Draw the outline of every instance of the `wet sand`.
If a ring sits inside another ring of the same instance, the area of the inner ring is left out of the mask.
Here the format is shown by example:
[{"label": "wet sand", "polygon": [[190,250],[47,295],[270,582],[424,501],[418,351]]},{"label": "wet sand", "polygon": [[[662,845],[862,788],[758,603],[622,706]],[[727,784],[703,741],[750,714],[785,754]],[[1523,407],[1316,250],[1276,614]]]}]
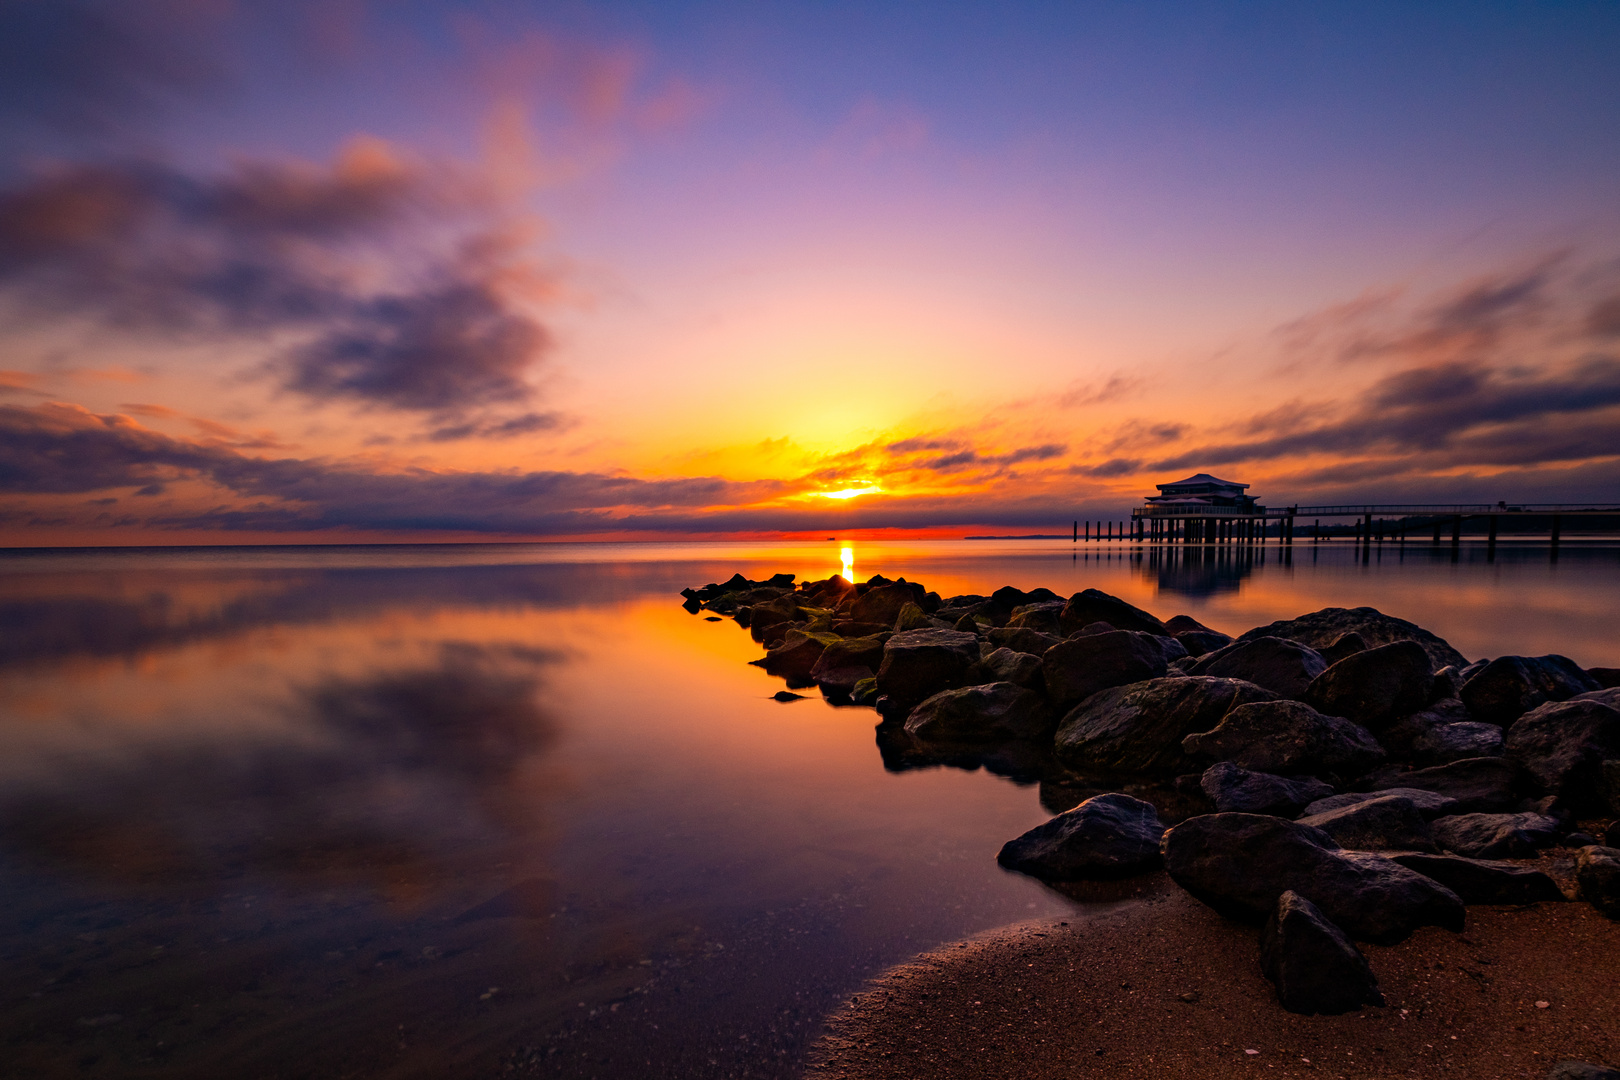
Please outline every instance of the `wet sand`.
[{"label": "wet sand", "polygon": [[1397,947],[1364,946],[1387,1005],[1337,1017],[1305,1017],[1283,1011],[1258,967],[1257,928],[1227,921],[1170,883],[1162,872],[1144,880],[1141,902],[1096,917],[1023,923],[943,947],[884,974],[832,1017],[808,1075],[815,1080],[877,1080],[881,1078],[1143,1078],[1452,1076],[1481,1080],[1543,1077],[1557,1060],[1576,1059],[1620,1067],[1620,926],[1582,902],[1470,909],[1463,935],[1426,927]]}]

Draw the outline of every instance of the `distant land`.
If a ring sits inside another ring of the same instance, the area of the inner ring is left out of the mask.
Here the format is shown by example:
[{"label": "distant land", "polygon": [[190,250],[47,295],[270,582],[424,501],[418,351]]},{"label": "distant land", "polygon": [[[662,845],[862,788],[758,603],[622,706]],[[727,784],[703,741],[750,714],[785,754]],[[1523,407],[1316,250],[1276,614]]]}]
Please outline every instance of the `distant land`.
[{"label": "distant land", "polygon": [[1017,540],[1021,539],[1042,540],[1054,540],[1071,539],[1071,534],[1026,534],[1022,535],[995,535],[965,536],[964,540]]}]

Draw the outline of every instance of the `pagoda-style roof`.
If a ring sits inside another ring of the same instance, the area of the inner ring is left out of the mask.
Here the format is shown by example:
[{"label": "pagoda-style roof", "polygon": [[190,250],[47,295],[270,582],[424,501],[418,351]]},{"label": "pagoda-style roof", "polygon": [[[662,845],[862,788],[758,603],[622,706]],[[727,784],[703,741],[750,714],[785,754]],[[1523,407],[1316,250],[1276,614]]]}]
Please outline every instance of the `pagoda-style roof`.
[{"label": "pagoda-style roof", "polygon": [[1250,485],[1223,480],[1206,473],[1199,473],[1179,481],[1155,485],[1161,490],[1180,487],[1198,485],[1206,485],[1243,490],[1247,489]]}]

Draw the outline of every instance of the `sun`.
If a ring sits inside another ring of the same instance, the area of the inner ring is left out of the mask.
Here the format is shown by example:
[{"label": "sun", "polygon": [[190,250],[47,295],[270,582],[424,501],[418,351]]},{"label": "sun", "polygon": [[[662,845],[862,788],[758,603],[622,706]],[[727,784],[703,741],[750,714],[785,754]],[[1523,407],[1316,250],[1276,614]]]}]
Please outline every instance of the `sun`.
[{"label": "sun", "polygon": [[869,484],[864,486],[847,488],[836,491],[809,493],[816,497],[841,500],[846,500],[864,495],[883,492],[882,488],[875,484]]}]

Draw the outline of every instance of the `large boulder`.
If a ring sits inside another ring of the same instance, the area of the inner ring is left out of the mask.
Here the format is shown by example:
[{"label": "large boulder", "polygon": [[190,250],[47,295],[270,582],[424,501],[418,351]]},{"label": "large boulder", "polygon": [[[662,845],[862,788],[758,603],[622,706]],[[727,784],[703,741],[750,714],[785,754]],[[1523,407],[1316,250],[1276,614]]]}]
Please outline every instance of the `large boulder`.
[{"label": "large boulder", "polygon": [[1188,630],[1173,634],[1175,639],[1181,643],[1190,657],[1200,657],[1232,644],[1233,640],[1229,635],[1213,631],[1203,630]]},{"label": "large boulder", "polygon": [[1251,771],[1229,761],[1224,761],[1211,766],[1200,778],[1200,788],[1220,812],[1235,812],[1279,815],[1292,817],[1303,807],[1332,793],[1332,787],[1313,777],[1288,778],[1268,773]]},{"label": "large boulder", "polygon": [[1378,854],[1342,851],[1330,836],[1318,829],[1265,815],[1221,813],[1190,818],[1167,831],[1161,848],[1170,877],[1196,897],[1229,917],[1264,920],[1282,893],[1291,890],[1311,900],[1332,921],[1354,938],[1388,945],[1400,941],[1421,925],[1438,925],[1460,932],[1465,916],[1461,900],[1444,887]]},{"label": "large boulder", "polygon": [[906,710],[940,690],[959,686],[969,667],[979,659],[978,638],[973,634],[941,629],[926,629],[893,634],[885,644],[883,658],[876,675],[878,692],[889,698],[894,707]]},{"label": "large boulder", "polygon": [[1596,680],[1567,657],[1554,654],[1538,657],[1506,656],[1493,659],[1464,682],[1459,694],[1475,720],[1507,726],[1527,712],[1547,702],[1562,702],[1579,694],[1603,689]]},{"label": "large boulder", "polygon": [[1320,651],[1332,647],[1344,634],[1357,633],[1368,648],[1377,647],[1399,641],[1416,641],[1429,654],[1432,671],[1451,664],[1461,668],[1469,662],[1442,639],[1411,622],[1386,615],[1371,607],[1327,608],[1289,620],[1283,620],[1252,629],[1239,636],[1239,641],[1265,636],[1281,637],[1300,642]]},{"label": "large boulder", "polygon": [[1014,610],[1006,625],[1010,629],[1027,629],[1056,636],[1060,639],[1064,636],[1061,629],[1061,613],[1066,604],[1063,600],[1027,604]]},{"label": "large boulder", "polygon": [[1157,617],[1118,598],[1095,589],[1087,589],[1071,596],[1060,613],[1060,626],[1065,635],[1071,634],[1094,622],[1106,622],[1119,630],[1136,631],[1156,635],[1166,635],[1170,632]]},{"label": "large boulder", "polygon": [[1325,714],[1345,717],[1374,730],[1380,730],[1399,718],[1420,710],[1428,703],[1434,686],[1430,654],[1416,641],[1398,641],[1350,654],[1325,670],[1313,681],[1302,698]]},{"label": "large boulder", "polygon": [[1351,721],[1334,716],[1326,716],[1298,701],[1281,700],[1243,704],[1232,708],[1211,731],[1189,735],[1181,744],[1188,754],[1235,762],[1247,769],[1282,774],[1296,773],[1358,775],[1380,763],[1386,754],[1371,733]]},{"label": "large boulder", "polygon": [[831,634],[809,633],[796,628],[786,632],[780,644],[769,650],[764,657],[753,662],[773,675],[784,678],[793,686],[808,686],[812,683],[811,673],[827,647],[842,640]]},{"label": "large boulder", "polygon": [[1393,854],[1391,858],[1402,865],[1436,881],[1458,895],[1467,904],[1528,904],[1544,901],[1561,902],[1565,897],[1552,878],[1542,871],[1512,863],[1474,859],[1453,855],[1409,852]]},{"label": "large boulder", "polygon": [[[1396,760],[1408,760],[1412,758],[1416,741],[1433,727],[1473,721],[1461,700],[1452,696],[1435,699],[1425,708],[1402,718],[1384,728],[1379,734],[1379,740]],[[1425,765],[1445,763],[1424,761],[1419,763]]]},{"label": "large boulder", "polygon": [[1453,723],[1434,725],[1419,733],[1413,741],[1411,755],[1414,763],[1422,765],[1441,765],[1466,758],[1502,756],[1505,750],[1503,729],[1497,725],[1470,721]]},{"label": "large boulder", "polygon": [[1113,631],[1068,639],[1050,647],[1041,658],[1047,696],[1059,709],[1066,709],[1103,690],[1165,676],[1168,663],[1185,653],[1171,638],[1131,631]]},{"label": "large boulder", "polygon": [[1429,826],[1414,801],[1398,795],[1385,795],[1302,817],[1298,823],[1317,828],[1331,836],[1341,847],[1357,850],[1412,851],[1435,853],[1439,850],[1431,836]]},{"label": "large boulder", "polygon": [[1620,711],[1596,699],[1544,704],[1529,711],[1514,722],[1505,739],[1506,753],[1521,764],[1534,786],[1542,793],[1555,795],[1577,812],[1605,813],[1609,805],[1602,767],[1603,761],[1620,758]]},{"label": "large boulder", "polygon": [[1189,674],[1242,679],[1268,689],[1284,698],[1298,699],[1327,666],[1320,654],[1308,646],[1287,639],[1263,636],[1234,643],[1201,656],[1188,670]]},{"label": "large boulder", "polygon": [[1159,842],[1165,830],[1153,805],[1118,792],[1095,796],[1004,844],[996,861],[1005,868],[1048,880],[1061,881],[1119,878],[1155,868],[1160,862]]},{"label": "large boulder", "polygon": [[1415,788],[1441,794],[1456,801],[1454,813],[1505,811],[1519,802],[1516,790],[1519,768],[1511,759],[1502,757],[1483,757],[1460,760],[1444,765],[1396,773],[1377,779],[1366,785],[1373,790],[1400,788]]},{"label": "large boulder", "polygon": [[1010,682],[1039,691],[1043,688],[1041,657],[1002,646],[983,655],[976,665],[967,674],[972,682]]},{"label": "large boulder", "polygon": [[1585,846],[1578,851],[1576,857],[1576,881],[1581,897],[1611,919],[1620,920],[1620,849],[1602,846]]},{"label": "large boulder", "polygon": [[1359,633],[1353,631],[1341,635],[1326,646],[1318,650],[1329,666],[1349,656],[1367,649],[1371,647]]},{"label": "large boulder", "polygon": [[1358,1009],[1364,1004],[1383,1005],[1384,999],[1366,959],[1339,928],[1323,915],[1316,905],[1290,889],[1282,893],[1261,934],[1260,951],[1262,971],[1274,984],[1281,1004],[1289,1011],[1302,1014],[1340,1014]]},{"label": "large boulder", "polygon": [[876,669],[881,663],[884,651],[884,640],[876,636],[854,638],[840,638],[827,644],[809,673],[810,679],[823,689],[848,695],[859,681],[873,677]]},{"label": "large boulder", "polygon": [[1379,791],[1363,792],[1352,792],[1329,796],[1315,801],[1305,807],[1304,814],[1308,816],[1325,813],[1366,801],[1393,796],[1399,796],[1410,801],[1423,817],[1427,820],[1459,812],[1459,805],[1456,799],[1435,792],[1413,788],[1392,788]]},{"label": "large boulder", "polygon": [[992,644],[1041,657],[1048,649],[1063,641],[1062,637],[1045,633],[1026,627],[992,628],[984,635]]},{"label": "large boulder", "polygon": [[1055,751],[1060,760],[1073,767],[1116,772],[1142,772],[1172,775],[1202,769],[1202,764],[1182,750],[1181,741],[1189,734],[1214,727],[1232,706],[1274,699],[1273,693],[1239,680],[1204,677],[1176,677],[1151,680],[1101,691],[1077,705],[1064,717],[1056,736]]},{"label": "large boulder", "polygon": [[1430,832],[1435,842],[1445,850],[1461,856],[1485,859],[1534,857],[1539,849],[1556,845],[1560,834],[1558,819],[1535,813],[1468,813],[1439,818],[1430,823]]},{"label": "large boulder", "polygon": [[1000,739],[1035,738],[1049,733],[1053,726],[1052,714],[1040,696],[1026,688],[1010,682],[996,682],[988,684],[941,691],[924,700],[912,710],[905,722],[904,730],[915,738],[936,741],[988,741]]}]

